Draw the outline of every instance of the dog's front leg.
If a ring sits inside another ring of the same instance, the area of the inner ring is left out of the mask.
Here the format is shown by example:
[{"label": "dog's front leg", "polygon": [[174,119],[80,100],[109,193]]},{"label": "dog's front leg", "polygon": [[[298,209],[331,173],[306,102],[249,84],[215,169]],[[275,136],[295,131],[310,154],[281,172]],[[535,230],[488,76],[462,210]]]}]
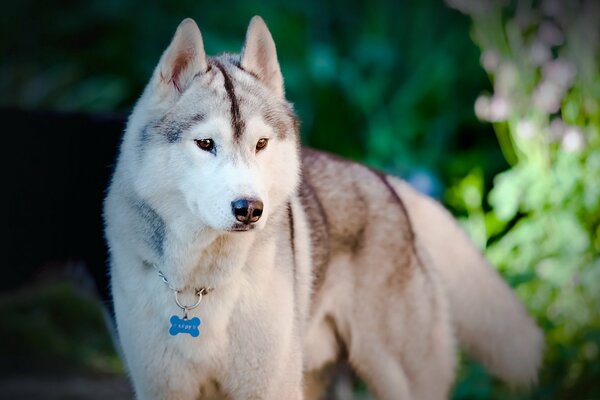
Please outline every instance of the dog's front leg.
[{"label": "dog's front leg", "polygon": [[276,339],[271,337],[273,348],[269,351],[260,351],[249,357],[249,353],[239,354],[234,363],[228,366],[229,381],[231,384],[225,389],[230,395],[231,399],[292,400],[303,400],[302,381],[302,363],[299,343],[295,339],[293,344],[283,351]]},{"label": "dog's front leg", "polygon": [[302,350],[298,322],[295,310],[293,282],[285,275],[281,275],[276,272],[267,279],[261,279],[262,284],[258,283],[250,287],[231,316],[229,328],[230,337],[226,369],[228,387],[224,388],[230,395],[232,399],[299,400],[303,399],[302,388],[303,369],[302,364]]},{"label": "dog's front leg", "polygon": [[[190,359],[184,356],[181,350],[184,346],[180,342],[190,342],[188,347],[195,344],[191,337],[173,337],[168,334],[169,307],[173,308],[169,301],[171,296],[147,296],[130,288],[126,289],[117,280],[113,286],[113,294],[118,332],[126,366],[132,381],[137,399],[143,400],[166,399],[183,400],[199,398],[200,389],[198,372]],[[148,286],[156,291],[162,289],[161,285],[151,286],[156,283],[154,279],[148,279]],[[156,311],[164,308],[168,310],[160,314]],[[164,305],[158,302],[164,298]]]}]

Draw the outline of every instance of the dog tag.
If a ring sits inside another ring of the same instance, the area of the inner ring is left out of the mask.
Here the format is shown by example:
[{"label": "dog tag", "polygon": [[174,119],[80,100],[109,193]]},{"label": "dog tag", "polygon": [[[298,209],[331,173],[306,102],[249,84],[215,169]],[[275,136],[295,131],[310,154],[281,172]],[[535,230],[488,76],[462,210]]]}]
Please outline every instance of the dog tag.
[{"label": "dog tag", "polygon": [[180,333],[184,334],[188,334],[194,337],[198,337],[200,333],[199,326],[201,322],[198,317],[190,318],[192,319],[181,318],[175,315],[170,318],[171,326],[168,333],[172,336],[175,336]]}]

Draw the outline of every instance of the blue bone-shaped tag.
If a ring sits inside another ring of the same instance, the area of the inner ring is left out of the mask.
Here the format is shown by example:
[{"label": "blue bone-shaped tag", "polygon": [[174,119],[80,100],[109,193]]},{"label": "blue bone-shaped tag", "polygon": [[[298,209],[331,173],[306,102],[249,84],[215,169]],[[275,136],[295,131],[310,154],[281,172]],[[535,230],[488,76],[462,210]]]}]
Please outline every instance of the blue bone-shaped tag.
[{"label": "blue bone-shaped tag", "polygon": [[190,319],[182,319],[175,315],[170,318],[171,326],[168,333],[172,336],[175,336],[180,333],[185,333],[189,334],[193,337],[198,337],[200,333],[199,326],[201,322],[199,318],[195,317]]}]

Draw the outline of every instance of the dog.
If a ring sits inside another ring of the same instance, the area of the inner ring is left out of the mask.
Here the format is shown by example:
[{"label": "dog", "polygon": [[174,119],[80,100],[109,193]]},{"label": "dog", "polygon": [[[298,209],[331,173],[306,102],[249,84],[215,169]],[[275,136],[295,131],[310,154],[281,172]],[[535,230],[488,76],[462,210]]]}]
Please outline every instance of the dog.
[{"label": "dog", "polygon": [[454,379],[456,342],[500,378],[512,384],[526,386],[535,382],[543,351],[543,336],[522,304],[440,204],[414,190],[402,180],[323,152],[300,147],[298,119],[286,98],[274,41],[264,21],[258,15],[250,21],[242,53],[206,57],[201,32],[190,18],[180,24],[128,120],[104,206],[105,232],[109,250],[111,288],[120,347],[138,399],[317,399],[322,397],[335,366],[347,361],[378,399],[448,399]]}]

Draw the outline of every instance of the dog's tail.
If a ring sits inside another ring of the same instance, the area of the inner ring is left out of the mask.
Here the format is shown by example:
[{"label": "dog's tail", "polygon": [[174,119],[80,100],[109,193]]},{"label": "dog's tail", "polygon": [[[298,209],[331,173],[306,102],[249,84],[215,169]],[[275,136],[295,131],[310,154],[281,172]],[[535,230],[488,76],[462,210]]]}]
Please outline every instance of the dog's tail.
[{"label": "dog's tail", "polygon": [[521,386],[529,386],[535,383],[543,355],[544,343],[543,335],[522,304],[496,271],[489,264],[448,212],[439,203],[417,192],[406,183],[395,179],[389,179],[404,201],[413,225],[416,238],[429,254],[428,258],[432,260],[447,291],[451,316],[461,346],[471,355],[485,365],[488,370],[501,379],[511,384]]}]

